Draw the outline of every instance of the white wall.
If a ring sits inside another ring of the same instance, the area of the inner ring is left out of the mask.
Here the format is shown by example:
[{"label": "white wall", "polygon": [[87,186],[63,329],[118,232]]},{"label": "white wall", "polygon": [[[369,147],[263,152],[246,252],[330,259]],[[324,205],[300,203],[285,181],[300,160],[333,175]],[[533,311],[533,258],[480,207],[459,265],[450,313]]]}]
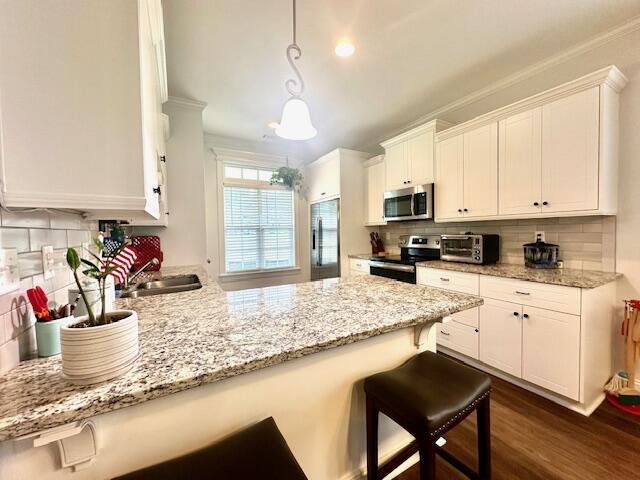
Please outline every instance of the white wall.
[{"label": "white wall", "polygon": [[163,266],[198,265],[205,265],[206,253],[205,204],[205,174],[203,149],[202,110],[205,105],[198,102],[187,102],[171,98],[165,105],[164,111],[170,116],[171,136],[167,143],[167,175],[168,179],[167,196],[169,204],[169,227],[137,227],[132,231],[136,234],[144,234],[159,235],[164,256]]}]

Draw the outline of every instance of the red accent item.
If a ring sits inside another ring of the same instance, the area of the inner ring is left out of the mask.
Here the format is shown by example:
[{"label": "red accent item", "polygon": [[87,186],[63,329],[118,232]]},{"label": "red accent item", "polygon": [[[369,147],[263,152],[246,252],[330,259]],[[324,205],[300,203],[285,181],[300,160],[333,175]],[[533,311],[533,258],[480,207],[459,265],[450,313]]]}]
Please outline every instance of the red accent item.
[{"label": "red accent item", "polygon": [[156,271],[160,270],[163,259],[163,253],[161,249],[160,238],[159,236],[131,236],[132,245],[135,249],[137,254],[137,258],[133,265],[136,271],[153,258],[157,258],[160,262],[158,265],[150,265],[147,269],[147,271]]},{"label": "red accent item", "polygon": [[27,295],[29,300],[38,319],[41,320],[46,321],[51,319],[48,307],[48,298],[45,293],[39,285],[34,288],[27,290]]},{"label": "red accent item", "polygon": [[636,416],[640,416],[640,405],[634,405],[636,406],[620,404],[618,398],[613,395],[607,394],[606,397],[609,402],[614,406],[621,410]]}]

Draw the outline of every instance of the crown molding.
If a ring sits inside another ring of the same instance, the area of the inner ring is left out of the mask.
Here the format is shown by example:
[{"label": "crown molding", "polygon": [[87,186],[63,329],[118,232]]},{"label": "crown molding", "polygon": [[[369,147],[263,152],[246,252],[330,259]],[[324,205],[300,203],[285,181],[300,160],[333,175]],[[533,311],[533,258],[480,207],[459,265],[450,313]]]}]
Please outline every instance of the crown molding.
[{"label": "crown molding", "polygon": [[247,165],[267,165],[272,166],[276,165],[283,166],[287,164],[287,156],[261,153],[213,146],[209,150],[214,156],[215,160],[221,162],[227,162],[231,163],[236,162]]},{"label": "crown molding", "polygon": [[606,85],[618,93],[622,90],[628,81],[622,72],[615,66],[608,66],[574,80],[529,97],[479,116],[436,134],[436,140],[440,141],[457,135],[465,131],[485,125],[519,113],[554,101],[599,85]]},{"label": "crown molding", "polygon": [[583,54],[596,49],[608,43],[640,30],[640,14],[623,23],[582,43],[578,44],[519,71],[485,87],[475,91],[461,98],[436,109],[406,125],[402,129],[398,129],[380,138],[377,144],[388,138],[392,138],[410,129],[436,118],[460,109],[479,101],[509,87]]},{"label": "crown molding", "polygon": [[383,148],[387,148],[429,131],[438,132],[452,127],[455,124],[439,119],[435,119],[413,128],[385,141],[380,143]]},{"label": "crown molding", "polygon": [[170,95],[165,105],[175,106],[183,108],[201,111],[205,109],[208,103],[186,98],[171,96]]}]

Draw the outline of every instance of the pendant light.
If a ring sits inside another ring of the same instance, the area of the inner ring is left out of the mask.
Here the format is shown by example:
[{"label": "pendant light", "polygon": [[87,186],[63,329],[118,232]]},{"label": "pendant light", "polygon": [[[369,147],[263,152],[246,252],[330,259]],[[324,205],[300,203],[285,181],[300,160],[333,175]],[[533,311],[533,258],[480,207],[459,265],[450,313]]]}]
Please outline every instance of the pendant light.
[{"label": "pendant light", "polygon": [[292,69],[297,77],[297,80],[293,79],[289,79],[285,82],[285,86],[288,92],[291,96],[283,106],[281,120],[274,132],[280,137],[292,140],[306,140],[316,136],[317,130],[312,126],[309,110],[307,105],[300,97],[304,90],[304,82],[294,62],[301,57],[301,50],[296,41],[296,0],[293,0],[293,40],[286,50],[287,59]]}]

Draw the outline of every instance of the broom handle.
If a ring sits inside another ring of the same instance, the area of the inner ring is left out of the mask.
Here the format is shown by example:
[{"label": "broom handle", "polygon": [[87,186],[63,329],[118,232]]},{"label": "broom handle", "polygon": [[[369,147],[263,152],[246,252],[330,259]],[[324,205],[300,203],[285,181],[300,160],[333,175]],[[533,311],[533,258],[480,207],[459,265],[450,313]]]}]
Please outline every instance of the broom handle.
[{"label": "broom handle", "polygon": [[635,325],[638,320],[638,310],[634,308],[629,316],[629,321],[627,326],[626,347],[626,367],[628,379],[628,388],[635,388],[635,353],[636,347],[633,338],[633,333]]}]

